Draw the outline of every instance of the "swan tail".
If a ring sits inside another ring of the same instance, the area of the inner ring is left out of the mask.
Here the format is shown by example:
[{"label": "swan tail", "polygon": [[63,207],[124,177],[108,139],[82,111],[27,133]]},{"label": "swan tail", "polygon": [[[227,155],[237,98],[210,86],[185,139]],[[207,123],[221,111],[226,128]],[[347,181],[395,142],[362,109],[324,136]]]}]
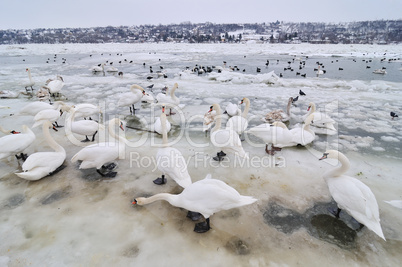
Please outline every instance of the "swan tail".
[{"label": "swan tail", "polygon": [[42,122],[40,121],[36,121],[38,122],[35,122],[31,128],[34,128],[42,124]]},{"label": "swan tail", "polygon": [[38,180],[48,175],[50,173],[42,169],[38,168],[32,170],[24,172],[16,173],[15,174],[21,178],[32,181]]},{"label": "swan tail", "polygon": [[252,204],[258,200],[253,197],[249,196],[241,196],[240,203],[241,201],[242,206],[244,205],[248,205]]}]

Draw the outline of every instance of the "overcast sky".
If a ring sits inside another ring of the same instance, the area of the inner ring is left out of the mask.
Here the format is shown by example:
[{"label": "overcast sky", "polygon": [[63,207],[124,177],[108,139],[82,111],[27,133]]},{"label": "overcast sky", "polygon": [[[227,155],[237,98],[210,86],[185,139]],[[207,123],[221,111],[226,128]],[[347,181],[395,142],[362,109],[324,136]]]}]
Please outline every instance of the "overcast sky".
[{"label": "overcast sky", "polygon": [[268,0],[177,0],[171,1],[165,0],[39,0],[0,0],[0,29],[62,28],[69,27],[124,26],[151,24],[169,24],[189,21],[193,23],[207,22],[220,23],[255,23],[280,21],[297,22],[344,22],[387,19],[402,19],[402,0]]}]

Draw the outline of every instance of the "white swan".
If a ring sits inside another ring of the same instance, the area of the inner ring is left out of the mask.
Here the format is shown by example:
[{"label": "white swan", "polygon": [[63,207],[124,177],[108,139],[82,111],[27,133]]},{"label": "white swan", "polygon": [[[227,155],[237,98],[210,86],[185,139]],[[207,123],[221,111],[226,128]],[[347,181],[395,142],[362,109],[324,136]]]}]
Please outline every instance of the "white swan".
[{"label": "white swan", "polygon": [[46,86],[41,86],[39,90],[38,90],[36,94],[37,98],[41,101],[50,99],[50,91],[48,87]]},{"label": "white swan", "polygon": [[144,103],[154,103],[155,99],[152,93],[144,93],[142,96],[141,102]]},{"label": "white swan", "polygon": [[[85,135],[85,139],[80,142],[87,142],[91,141],[94,142],[95,140],[95,136],[98,132],[99,129],[104,129],[104,126],[93,120],[82,120],[76,121],[74,120],[76,111],[76,109],[71,109],[66,121],[66,132],[67,134],[74,133],[81,135]],[[88,140],[88,135],[92,136],[92,140]]]},{"label": "white swan", "polygon": [[234,116],[239,115],[241,114],[241,110],[239,108],[237,104],[229,103],[226,107],[224,113],[230,116]]},{"label": "white swan", "polygon": [[[124,153],[125,149],[125,145],[127,141],[124,137],[119,135],[115,133],[114,127],[118,125],[121,130],[124,131],[124,124],[119,118],[115,118],[109,121],[109,135],[115,140],[107,142],[103,142],[96,144],[90,145],[82,149],[72,157],[71,162],[82,161],[78,169],[83,169],[96,168],[99,174],[105,177],[115,177],[118,172],[111,172],[110,169],[112,169],[116,166],[112,162],[119,158],[120,153]],[[117,145],[115,141],[119,142]],[[104,165],[108,163],[111,164]]]},{"label": "white swan", "polygon": [[215,213],[220,211],[249,205],[257,201],[257,200],[250,196],[244,196],[239,194],[236,190],[220,180],[212,179],[208,176],[204,179],[193,183],[187,186],[181,193],[177,195],[166,193],[157,194],[148,198],[139,197],[134,199],[133,203],[131,204],[144,205],[160,200],[165,200],[174,206],[201,213],[205,217],[205,222],[197,223],[195,226],[194,231],[200,233],[207,232],[210,228],[210,222],[209,218]]},{"label": "white swan", "polygon": [[54,108],[42,110],[37,113],[34,117],[34,119],[32,119],[36,122],[33,124],[32,128],[34,128],[46,121],[49,121],[55,124],[53,126],[60,127],[57,122],[57,121],[62,115],[64,111],[67,111],[71,108],[64,104],[60,104],[55,110]]},{"label": "white swan", "polygon": [[296,128],[290,129],[290,133],[293,135],[292,142],[286,146],[293,146],[300,145],[304,146],[314,141],[315,137],[315,132],[310,129],[310,125],[313,121],[316,115],[312,114],[305,119],[305,120],[302,126]]},{"label": "white swan", "polygon": [[59,95],[61,91],[65,84],[63,79],[61,76],[57,75],[56,79],[52,80],[50,80],[47,84],[47,88],[49,89],[49,93],[53,96],[56,94]]},{"label": "white swan", "polygon": [[248,122],[247,117],[250,107],[250,100],[247,98],[243,98],[240,103],[241,104],[245,103],[245,108],[242,114],[240,115],[233,116],[228,120],[225,127],[233,130],[238,134],[241,135],[246,130],[248,126]]},{"label": "white swan", "polygon": [[0,97],[1,99],[10,98],[18,98],[18,97],[21,93],[22,92],[18,92],[9,90],[1,90],[0,93]]},{"label": "white swan", "polygon": [[293,102],[293,97],[290,97],[287,105],[286,112],[280,109],[272,111],[266,114],[262,121],[270,123],[274,123],[272,122],[277,121],[285,122],[289,121],[291,116],[290,111],[291,106]]},{"label": "white swan", "polygon": [[206,132],[210,130],[214,124],[215,122],[216,115],[216,111],[214,110],[210,110],[204,114],[203,125],[203,132]]},{"label": "white swan", "polygon": [[[275,152],[275,150],[281,150],[281,148],[294,145],[293,139],[293,135],[290,131],[286,126],[286,125],[281,122],[276,121],[272,125],[267,123],[256,126],[248,130],[247,132],[263,140],[266,145],[265,149],[267,153],[273,155]],[[269,150],[267,146],[271,144],[272,146],[272,150]]]},{"label": "white swan", "polygon": [[307,111],[309,111],[305,117],[310,116],[308,115],[314,114],[314,122],[310,125],[314,127],[329,129],[328,130],[330,131],[321,131],[317,130],[316,132],[320,134],[332,134],[336,133],[337,130],[334,126],[335,121],[327,114],[322,112],[316,111],[316,105],[312,102],[310,102]]},{"label": "white swan", "polygon": [[38,180],[50,174],[58,169],[63,163],[66,157],[66,153],[63,147],[56,142],[51,136],[49,131],[49,127],[52,127],[52,123],[48,121],[43,123],[43,133],[44,137],[48,144],[55,152],[38,152],[33,154],[29,156],[23,164],[22,167],[23,172],[17,173],[15,174],[23,179],[30,180]]},{"label": "white swan", "polygon": [[[18,133],[4,136],[0,138],[0,160],[8,157],[14,155],[18,158],[26,159],[26,155],[22,153],[26,148],[34,142],[35,138],[35,134],[25,125],[22,126],[23,131],[22,133]],[[16,154],[21,153],[20,156]]]},{"label": "white swan", "polygon": [[109,67],[105,70],[108,72],[118,72],[118,69],[116,67],[112,66]]},{"label": "white swan", "polygon": [[43,110],[50,109],[57,109],[62,105],[64,105],[64,102],[60,101],[57,101],[52,104],[50,104],[45,102],[35,101],[37,102],[33,102],[26,105],[19,111],[18,115],[29,115],[34,116],[39,112]]},{"label": "white swan", "polygon": [[[159,134],[162,135],[165,130],[168,132],[170,132],[171,128],[171,124],[170,122],[166,120],[166,126],[164,130],[163,128],[160,116],[155,120],[153,127],[154,125],[154,131]],[[165,105],[162,104],[162,113],[165,114]]]},{"label": "white swan", "polygon": [[82,104],[77,104],[72,106],[73,109],[74,107],[76,114],[75,112],[75,117],[78,118],[88,118],[89,116],[90,120],[92,115],[102,113],[100,107],[89,103],[80,103]]},{"label": "white swan", "polygon": [[135,104],[141,101],[143,94],[145,94],[145,90],[140,86],[135,84],[130,87],[131,92],[127,93],[121,94],[118,102],[118,106],[121,107],[129,106],[130,112],[131,114],[135,114]]},{"label": "white swan", "polygon": [[[170,93],[169,95],[161,93],[160,92],[157,96],[157,99],[158,103],[163,103],[170,104],[173,106],[177,106],[180,104],[180,100],[175,94],[176,89],[178,88],[178,84],[176,82],[173,87],[170,91]],[[176,114],[172,112],[172,108],[170,108],[170,111],[168,115],[173,115]]]},{"label": "white swan", "polygon": [[338,219],[340,210],[344,210],[360,223],[363,224],[372,231],[385,240],[381,227],[380,222],[378,205],[375,197],[369,187],[357,179],[343,174],[350,168],[350,163],[347,157],[343,154],[335,150],[329,150],[324,153],[320,160],[330,158],[337,159],[341,164],[341,166],[324,174],[324,178],[326,181],[330,192],[333,198],[338,203],[338,211],[335,215]]},{"label": "white swan", "polygon": [[212,129],[210,139],[212,144],[216,147],[221,149],[221,151],[217,153],[217,157],[214,157],[214,160],[221,161],[225,155],[225,151],[227,152],[231,152],[238,155],[238,156],[248,158],[248,156],[244,150],[242,146],[241,141],[239,136],[236,132],[231,129],[221,129],[221,116],[222,118],[221,110],[219,104],[213,104],[210,111],[214,110],[217,112],[216,121],[215,127]]},{"label": "white swan", "polygon": [[162,147],[158,149],[156,159],[158,170],[162,172],[162,177],[155,180],[153,182],[160,185],[166,183],[165,175],[167,175],[173,179],[179,185],[184,188],[188,187],[192,183],[191,178],[188,172],[186,162],[180,151],[175,148],[168,146],[167,127],[167,122],[166,115],[164,112],[160,115],[160,119],[162,130],[162,136],[163,140]]},{"label": "white swan", "polygon": [[28,91],[28,87],[32,88],[31,89],[32,92],[34,89],[33,87],[35,84],[34,80],[32,79],[31,72],[30,68],[26,68],[26,72],[28,72],[29,81],[25,86],[25,90]]},{"label": "white swan", "polygon": [[105,63],[101,63],[103,64],[100,64],[97,66],[92,67],[91,70],[93,73],[97,73],[102,72],[104,73],[104,69]]}]

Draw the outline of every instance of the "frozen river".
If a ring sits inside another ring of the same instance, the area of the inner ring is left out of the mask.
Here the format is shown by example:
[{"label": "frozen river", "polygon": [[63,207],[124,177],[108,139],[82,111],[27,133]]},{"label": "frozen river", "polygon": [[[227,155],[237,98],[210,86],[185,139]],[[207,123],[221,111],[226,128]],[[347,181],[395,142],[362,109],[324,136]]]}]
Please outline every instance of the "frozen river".
[{"label": "frozen river", "polygon": [[[182,266],[186,265],[201,266],[398,266],[402,260],[402,210],[383,202],[402,199],[401,159],[402,124],[399,118],[391,119],[390,111],[402,114],[402,46],[338,45],[274,45],[250,44],[122,44],[0,45],[0,91],[25,92],[24,87],[29,81],[25,68],[30,68],[36,91],[49,79],[61,74],[65,83],[60,99],[69,105],[88,103],[98,105],[103,113],[93,117],[106,125],[112,117],[119,117],[127,123],[125,134],[129,142],[117,164],[115,179],[103,178],[93,169],[80,170],[77,163],[71,163],[72,156],[89,143],[81,143],[82,136],[67,137],[64,128],[50,134],[66,149],[67,156],[62,170],[38,181],[25,181],[14,174],[21,171],[21,163],[14,157],[0,160],[0,266]],[[130,204],[134,198],[165,192],[177,194],[183,190],[169,176],[166,185],[158,186],[151,182],[161,175],[156,166],[155,157],[162,137],[149,131],[161,107],[148,104],[136,104],[136,116],[130,115],[128,108],[117,106],[121,94],[128,92],[132,84],[140,85],[156,96],[164,86],[172,88],[175,82],[179,85],[176,94],[180,99],[180,110],[168,120],[173,124],[168,139],[185,157],[193,183],[209,174],[235,188],[240,194],[257,198],[257,202],[251,205],[217,213],[211,217],[211,230],[203,234],[193,233],[194,223],[186,217],[186,211],[161,201],[141,207]],[[304,93],[291,109],[289,128],[297,127],[311,102],[334,118],[337,135],[317,135],[311,146],[286,148],[272,156],[265,153],[265,144],[248,134],[242,148],[250,154],[247,161],[228,154],[226,161],[218,163],[212,159],[218,151],[202,131],[203,116],[212,104],[219,103],[223,109],[229,103],[238,103],[244,97],[250,98],[249,128],[258,125],[265,114],[275,109],[285,109],[289,96],[296,97],[301,89]],[[351,160],[351,168],[347,174],[358,179],[370,187],[377,199],[385,241],[366,228],[356,232],[357,224],[346,212],[336,221],[328,210],[336,208],[322,174],[336,166],[317,160],[327,148],[341,150]],[[0,127],[20,131],[23,125],[33,126],[33,116],[18,115],[19,110],[38,98],[22,94],[14,98],[0,99]],[[51,150],[43,137],[41,127],[33,128],[37,140],[25,151],[29,154]],[[120,78],[117,73],[93,74],[90,69],[96,65],[110,62],[124,74]],[[186,70],[198,66],[214,66],[222,69],[198,75]],[[316,76],[317,61],[326,73]],[[373,74],[374,69],[385,69],[388,74]],[[57,121],[62,125],[66,125],[66,114]],[[100,133],[96,140],[105,138],[106,133]],[[158,70],[167,77],[157,75]]]}]

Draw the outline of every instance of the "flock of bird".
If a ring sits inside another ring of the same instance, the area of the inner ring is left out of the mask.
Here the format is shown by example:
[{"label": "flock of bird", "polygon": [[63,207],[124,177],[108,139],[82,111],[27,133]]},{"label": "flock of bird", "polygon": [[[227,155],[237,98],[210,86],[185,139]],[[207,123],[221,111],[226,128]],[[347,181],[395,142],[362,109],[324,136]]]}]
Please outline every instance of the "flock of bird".
[{"label": "flock of bird", "polygon": [[[194,232],[203,233],[210,229],[210,216],[217,212],[254,203],[256,199],[250,196],[242,196],[233,188],[220,180],[214,179],[209,175],[200,181],[192,182],[184,157],[179,150],[168,145],[168,136],[171,126],[166,117],[175,115],[171,107],[178,107],[180,100],[175,94],[179,84],[175,83],[171,90],[158,94],[155,98],[138,85],[132,85],[129,92],[122,95],[117,104],[121,107],[129,107],[131,114],[135,114],[135,104],[144,101],[156,101],[161,105],[162,113],[155,121],[154,131],[162,136],[163,143],[156,153],[157,162],[164,162],[158,159],[170,159],[169,164],[157,164],[162,176],[153,181],[157,185],[165,185],[168,176],[184,189],[179,195],[161,193],[148,198],[138,197],[131,204],[144,205],[159,200],[168,201],[171,205],[188,210],[188,217],[198,221],[202,215],[206,221],[195,224]],[[246,97],[241,100],[240,105],[245,104],[243,112],[236,103],[227,105],[223,113],[219,104],[213,103],[204,116],[204,131],[210,131],[210,141],[219,151],[213,160],[220,161],[230,152],[239,157],[249,158],[248,153],[243,149],[242,142],[245,133],[253,135],[262,140],[266,145],[265,151],[271,155],[285,147],[298,146],[305,146],[313,142],[317,134],[336,134],[335,121],[329,115],[318,111],[314,103],[310,102],[302,126],[289,129],[286,124],[292,116],[290,107],[301,97],[307,97],[300,89],[298,96],[289,98],[286,110],[274,110],[262,118],[263,124],[249,128],[247,117],[251,107],[250,100]],[[6,135],[0,138],[0,160],[13,156],[23,160],[22,170],[15,175],[27,180],[39,180],[61,169],[66,158],[65,149],[53,139],[49,129],[57,130],[61,126],[56,122],[64,112],[68,113],[65,126],[67,137],[77,134],[86,137],[82,142],[93,142],[98,131],[105,130],[104,126],[90,117],[101,112],[99,107],[86,103],[70,106],[61,101],[56,101],[52,104],[40,101],[29,104],[20,110],[19,115],[29,115],[34,117],[32,128],[42,125],[43,136],[53,151],[34,153],[28,156],[22,152],[35,141],[35,133],[25,124],[21,133],[0,128]],[[352,177],[345,175],[350,166],[350,162],[341,152],[330,150],[325,152],[320,160],[331,158],[338,159],[342,165],[324,174],[330,193],[340,208],[334,215],[338,218],[340,209],[344,210],[361,223],[385,240],[380,223],[378,205],[374,195],[364,183]],[[72,163],[80,161],[79,169],[94,168],[101,176],[111,178],[117,176],[115,170],[117,166],[114,162],[119,158],[119,152],[124,150],[128,140],[120,133],[125,130],[125,122],[117,117],[108,122],[108,131],[112,141],[95,143],[81,148],[71,159]],[[40,100],[58,96],[65,83],[60,75],[56,79],[48,80],[43,88],[49,93],[45,98],[37,95]],[[222,116],[228,116],[226,127],[222,126]],[[33,82],[24,88],[33,91]],[[32,82],[31,71],[27,69],[30,81]],[[105,63],[99,67],[103,73]],[[399,116],[391,113],[392,118]]]}]

